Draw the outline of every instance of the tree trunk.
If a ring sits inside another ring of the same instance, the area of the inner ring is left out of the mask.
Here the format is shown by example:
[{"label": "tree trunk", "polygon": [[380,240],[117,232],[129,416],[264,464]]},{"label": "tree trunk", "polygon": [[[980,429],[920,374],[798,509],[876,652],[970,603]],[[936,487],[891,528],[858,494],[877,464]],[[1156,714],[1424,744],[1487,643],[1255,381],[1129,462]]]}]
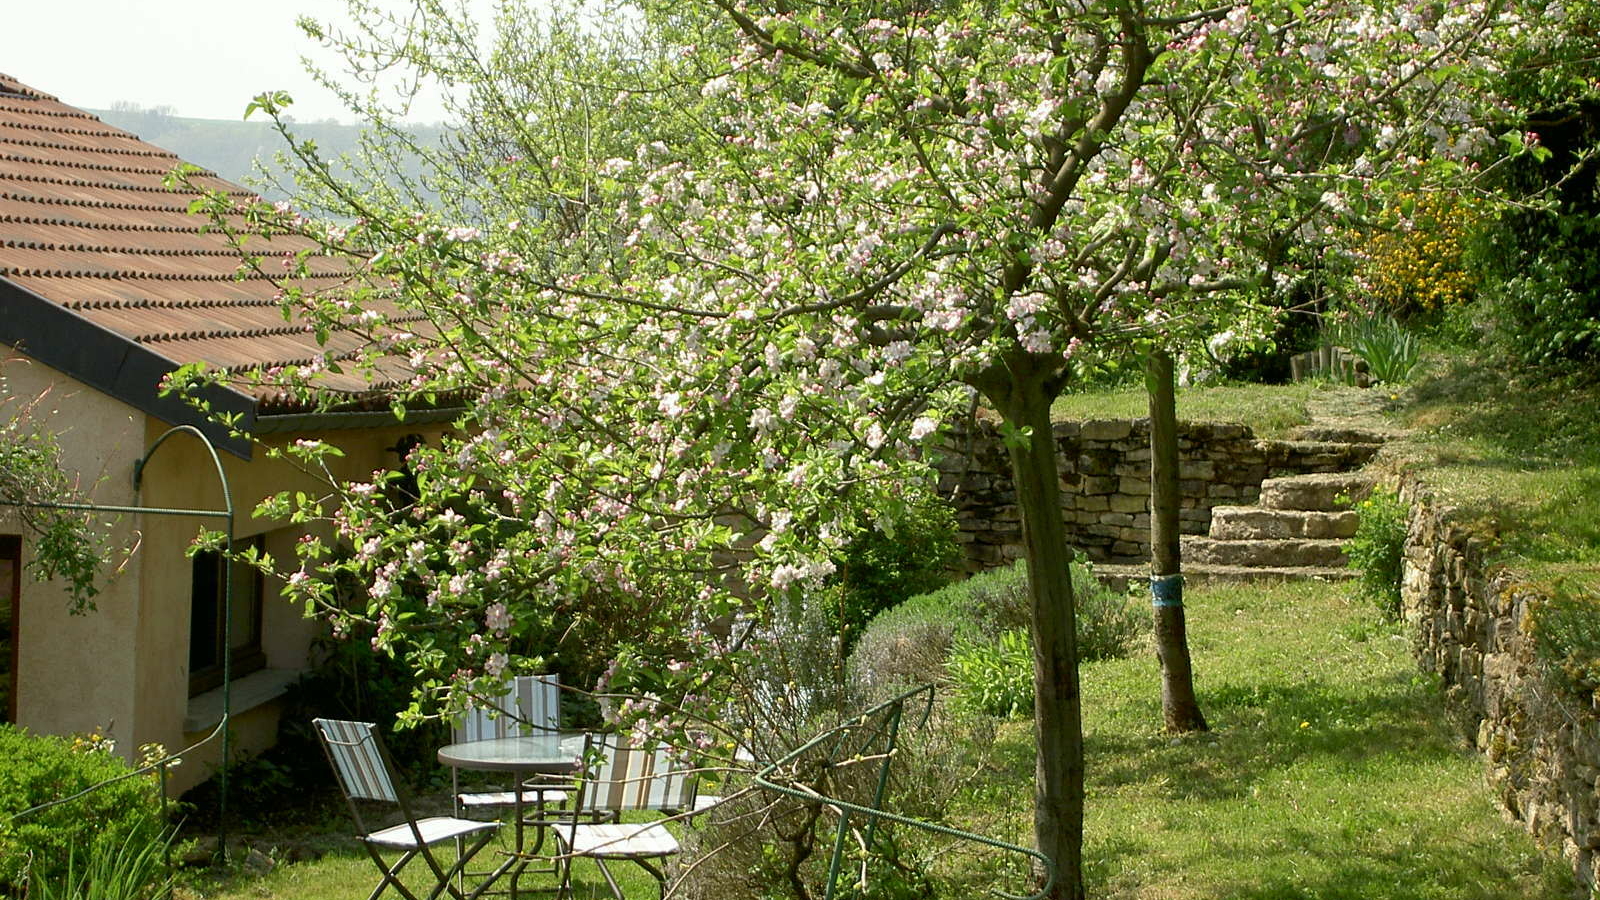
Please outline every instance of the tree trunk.
[{"label": "tree trunk", "polygon": [[1054,900],[1083,900],[1082,841],[1084,799],[1084,766],[1074,601],[1061,505],[1055,441],[1048,413],[1055,391],[1048,389],[1049,375],[1032,373],[1028,360],[1011,359],[1004,373],[982,387],[1011,428],[1030,430],[1026,436],[1014,433],[1007,441],[1020,510],[1029,577],[1034,655],[1036,750],[1035,831],[1038,850],[1056,863],[1056,882],[1048,896]]},{"label": "tree trunk", "polygon": [[1146,377],[1151,423],[1151,490],[1152,596],[1157,654],[1162,668],[1162,704],[1165,727],[1170,732],[1205,731],[1208,727],[1194,694],[1190,656],[1186,636],[1179,527],[1180,491],[1174,367],[1173,359],[1166,351],[1154,350],[1146,361]]}]

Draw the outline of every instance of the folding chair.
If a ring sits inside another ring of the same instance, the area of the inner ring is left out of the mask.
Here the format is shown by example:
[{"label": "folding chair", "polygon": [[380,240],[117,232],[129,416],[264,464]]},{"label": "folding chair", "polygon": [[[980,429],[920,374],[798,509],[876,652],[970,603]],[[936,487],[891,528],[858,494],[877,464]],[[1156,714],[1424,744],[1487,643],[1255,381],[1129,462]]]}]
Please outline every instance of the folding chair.
[{"label": "folding chair", "polygon": [[[499,739],[541,732],[556,732],[559,728],[560,687],[558,674],[514,676],[503,695],[490,707],[473,709],[452,728],[454,743]],[[516,880],[527,871],[555,874],[555,868],[530,868],[525,857],[536,856],[543,847],[544,829],[563,817],[561,807],[568,801],[570,784],[535,779],[522,782],[520,807],[523,813],[516,823],[518,848],[525,858],[517,866],[510,893],[516,893]],[[514,785],[507,789],[483,791],[463,791],[459,781],[459,770],[452,767],[452,790],[456,816],[469,817],[481,816],[484,811],[500,812],[519,808],[518,790]],[[532,847],[524,847],[524,829],[535,829],[535,839]],[[475,877],[484,873],[463,870],[460,875]]]},{"label": "folding chair", "polygon": [[555,828],[565,862],[561,889],[563,896],[571,893],[571,864],[576,857],[593,858],[617,900],[625,900],[620,887],[605,864],[607,860],[629,860],[641,866],[654,877],[664,899],[666,882],[663,870],[649,862],[678,854],[680,845],[661,820],[647,823],[581,822],[579,817],[585,814],[619,813],[637,810],[685,810],[694,808],[696,779],[693,773],[675,764],[668,749],[662,746],[653,751],[622,745],[615,736],[591,735],[586,742],[585,761],[601,757],[580,774],[572,820]]},{"label": "folding chair", "polygon": [[[455,879],[472,857],[486,846],[499,826],[499,822],[482,822],[443,816],[419,819],[412,813],[410,804],[393,777],[391,761],[371,723],[318,719],[313,722],[356,824],[358,838],[384,876],[367,899],[375,900],[391,885],[408,900],[419,899],[399,878],[402,868],[420,855],[437,880],[427,899],[435,900],[447,892],[455,900],[472,900],[512,865],[509,860],[471,894],[463,894]],[[357,800],[396,805],[405,822],[375,830],[368,828]],[[446,869],[429,849],[438,844],[457,841],[469,835],[479,835],[474,843],[458,852],[456,862]],[[401,850],[401,857],[391,866],[386,864],[379,850]]]},{"label": "folding chair", "polygon": [[[519,676],[512,679],[507,691],[491,708],[474,708],[453,729],[453,743],[504,738],[543,731],[554,732],[559,729],[559,674]],[[452,786],[458,816],[477,809],[514,807],[518,801],[515,790],[461,792],[456,770],[452,769]],[[524,797],[533,794],[537,807],[559,805],[567,800],[567,786],[536,780],[523,784]]]}]

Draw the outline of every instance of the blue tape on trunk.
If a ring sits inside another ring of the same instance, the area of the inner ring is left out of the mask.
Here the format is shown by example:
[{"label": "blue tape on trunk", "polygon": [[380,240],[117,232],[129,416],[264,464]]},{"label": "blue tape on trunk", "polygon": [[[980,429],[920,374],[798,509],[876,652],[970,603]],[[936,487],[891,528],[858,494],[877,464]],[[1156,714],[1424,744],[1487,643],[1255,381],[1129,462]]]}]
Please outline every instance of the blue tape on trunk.
[{"label": "blue tape on trunk", "polygon": [[1150,580],[1152,601],[1152,605],[1156,607],[1183,607],[1183,575],[1178,575],[1152,576]]}]

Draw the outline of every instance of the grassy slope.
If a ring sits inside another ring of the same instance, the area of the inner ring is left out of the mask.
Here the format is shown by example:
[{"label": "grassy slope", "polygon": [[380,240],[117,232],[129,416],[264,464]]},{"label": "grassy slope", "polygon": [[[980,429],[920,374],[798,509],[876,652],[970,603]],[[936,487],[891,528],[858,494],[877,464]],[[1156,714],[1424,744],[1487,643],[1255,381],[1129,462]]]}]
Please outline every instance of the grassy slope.
[{"label": "grassy slope", "polygon": [[[1411,434],[1390,448],[1391,463],[1422,475],[1501,546],[1500,560],[1541,580],[1560,580],[1570,585],[1600,592],[1600,382],[1518,372],[1502,364],[1461,357],[1431,361],[1431,371],[1406,390],[1377,389],[1364,392],[1315,382],[1280,386],[1246,385],[1185,388],[1178,393],[1179,418],[1251,423],[1259,437],[1279,437],[1310,420],[1313,408],[1340,413],[1343,407],[1388,407],[1391,418],[1371,420],[1370,425],[1411,428]],[[1057,420],[1146,416],[1146,396],[1141,388],[1061,397],[1052,411]]]},{"label": "grassy slope", "polygon": [[1505,368],[1461,360],[1441,362],[1407,394],[1403,422],[1416,431],[1403,460],[1437,486],[1502,547],[1502,560],[1537,578],[1558,580],[1600,591],[1600,384],[1524,373],[1508,378]]},{"label": "grassy slope", "polygon": [[[1482,782],[1483,761],[1452,735],[1440,716],[1438,688],[1416,673],[1406,638],[1368,625],[1369,611],[1346,598],[1347,586],[1311,585],[1196,589],[1190,598],[1190,633],[1201,701],[1214,729],[1207,735],[1174,740],[1160,729],[1158,669],[1149,654],[1083,667],[1088,762],[1087,877],[1090,896],[1115,900],[1354,898],[1429,900],[1436,898],[1557,898],[1569,896],[1572,882],[1561,859],[1537,851],[1528,836],[1499,817]],[[972,791],[957,824],[1000,838],[1029,844],[1032,821],[1020,799],[1032,793],[1031,729],[1013,724],[1001,731],[995,776]],[[1018,873],[995,872],[992,853],[947,855],[943,873],[957,883],[950,897],[981,885],[1018,886]]]}]

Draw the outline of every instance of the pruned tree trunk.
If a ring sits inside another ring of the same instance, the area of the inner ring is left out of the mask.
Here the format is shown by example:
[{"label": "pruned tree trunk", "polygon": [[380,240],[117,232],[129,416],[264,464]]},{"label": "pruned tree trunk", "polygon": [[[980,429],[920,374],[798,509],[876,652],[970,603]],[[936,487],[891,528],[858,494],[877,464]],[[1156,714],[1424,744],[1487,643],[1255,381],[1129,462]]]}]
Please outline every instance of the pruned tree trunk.
[{"label": "pruned tree trunk", "polygon": [[1152,552],[1151,585],[1156,647],[1162,671],[1162,704],[1165,727],[1170,732],[1205,731],[1208,727],[1194,694],[1190,652],[1187,644],[1180,545],[1179,514],[1181,502],[1176,411],[1174,362],[1169,353],[1155,349],[1146,360],[1146,376],[1151,425],[1151,535]]},{"label": "pruned tree trunk", "polygon": [[1050,421],[1050,405],[1056,393],[1049,375],[1028,372],[1029,360],[1012,358],[1003,377],[980,385],[1013,430],[1007,440],[1021,515],[1029,578],[1034,652],[1035,718],[1037,737],[1034,814],[1037,849],[1054,861],[1057,873],[1051,900],[1083,900],[1082,851],[1084,796],[1084,763],[1074,599],[1061,503],[1055,441]]}]

